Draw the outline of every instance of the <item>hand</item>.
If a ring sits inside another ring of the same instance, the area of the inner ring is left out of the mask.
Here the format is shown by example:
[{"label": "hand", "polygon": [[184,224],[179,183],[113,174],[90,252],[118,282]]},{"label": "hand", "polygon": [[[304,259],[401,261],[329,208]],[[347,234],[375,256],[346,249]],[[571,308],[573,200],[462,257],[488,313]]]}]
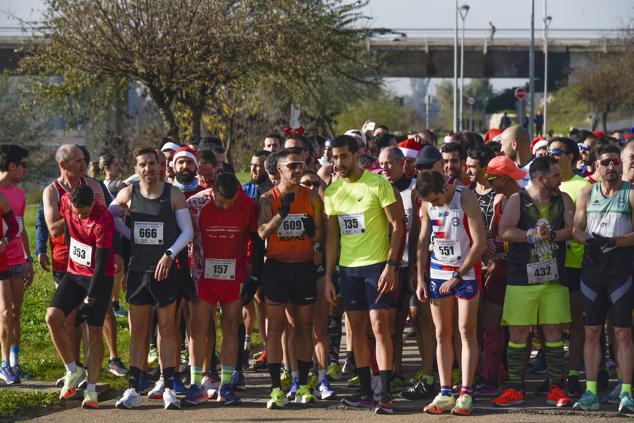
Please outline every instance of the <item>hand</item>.
[{"label": "hand", "polygon": [[440,294],[450,294],[453,288],[458,285],[461,281],[461,279],[456,278],[452,278],[447,281],[446,281],[440,286],[439,290]]},{"label": "hand", "polygon": [[362,126],[361,131],[361,132],[365,134],[368,130],[368,126],[371,121],[370,120],[366,120]]},{"label": "hand", "polygon": [[283,195],[282,194],[281,200],[281,204],[278,213],[282,218],[286,218],[290,211],[291,204],[292,204],[296,197],[296,196],[295,192],[290,192]]},{"label": "hand", "polygon": [[337,307],[337,295],[335,287],[331,279],[326,277],[324,285],[325,297],[328,302],[329,303],[333,306]]},{"label": "hand", "polygon": [[170,269],[173,263],[173,259],[169,256],[163,255],[157,264],[154,277],[158,281],[164,280],[168,277]]},{"label": "hand", "polygon": [[379,278],[377,289],[378,293],[375,303],[379,301],[379,300],[383,294],[387,294],[393,291],[396,286],[397,278],[395,266],[391,266],[386,264],[384,269],[382,273]]},{"label": "hand", "polygon": [[25,288],[27,288],[31,286],[34,280],[34,272],[32,263],[27,263],[27,276],[24,283],[25,284]]},{"label": "hand", "polygon": [[416,295],[417,297],[420,302],[425,302],[429,300],[429,297],[426,283],[424,280],[419,283],[417,288],[416,291]]},{"label": "hand", "polygon": [[311,239],[315,237],[316,229],[315,221],[314,220],[312,216],[308,215],[307,217],[303,218],[301,218],[305,232],[308,236]]},{"label": "hand", "polygon": [[79,326],[89,318],[94,308],[94,301],[88,302],[88,303],[84,301],[80,306],[77,312],[75,322],[75,326]]},{"label": "hand", "polygon": [[246,306],[251,303],[259,286],[259,281],[255,276],[251,275],[242,285],[240,295],[242,301],[242,305]]},{"label": "hand", "polygon": [[48,272],[50,268],[50,261],[48,256],[47,253],[41,253],[38,255],[38,259],[39,265],[44,271]]}]

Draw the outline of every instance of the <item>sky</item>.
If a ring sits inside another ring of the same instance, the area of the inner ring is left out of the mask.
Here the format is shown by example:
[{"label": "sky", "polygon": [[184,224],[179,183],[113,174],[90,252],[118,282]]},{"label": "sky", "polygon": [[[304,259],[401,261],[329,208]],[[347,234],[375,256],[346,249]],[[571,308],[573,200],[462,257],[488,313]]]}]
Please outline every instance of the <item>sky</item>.
[{"label": "sky", "polygon": [[[612,30],[634,24],[634,0],[549,0],[547,4],[547,12],[552,18],[550,28],[552,37],[573,37],[584,38],[601,36]],[[441,33],[435,32],[431,36],[452,37],[452,30],[455,20],[454,8],[455,0],[370,0],[364,10],[365,14],[373,19],[367,23],[372,27],[383,27],[398,30],[405,30],[409,37],[428,35],[420,31],[424,28],[447,29]],[[466,21],[466,37],[475,36],[481,38],[488,34],[489,22],[496,26],[499,37],[527,37],[530,26],[530,0],[460,0],[460,4],[468,4],[470,8]],[[41,0],[0,0],[0,35],[7,32],[6,28],[20,25],[11,15],[27,20],[37,20],[45,2]],[[388,86],[399,95],[407,94],[409,90],[409,80],[402,78],[388,80]],[[545,0],[535,0],[535,19],[536,37],[541,37],[542,20]],[[523,80],[507,79],[491,80],[495,90],[523,84]],[[524,31],[518,32],[507,32],[503,29],[519,29]],[[565,32],[572,29],[576,32]]]}]

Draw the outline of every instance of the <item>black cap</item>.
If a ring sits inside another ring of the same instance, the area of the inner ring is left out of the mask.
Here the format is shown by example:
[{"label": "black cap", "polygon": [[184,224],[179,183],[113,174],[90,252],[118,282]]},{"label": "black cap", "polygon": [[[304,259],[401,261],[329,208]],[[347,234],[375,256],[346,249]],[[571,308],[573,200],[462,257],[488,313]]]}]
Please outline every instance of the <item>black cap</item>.
[{"label": "black cap", "polygon": [[428,166],[443,158],[440,152],[437,148],[433,146],[428,144],[426,145],[418,152],[415,163],[416,166]]}]

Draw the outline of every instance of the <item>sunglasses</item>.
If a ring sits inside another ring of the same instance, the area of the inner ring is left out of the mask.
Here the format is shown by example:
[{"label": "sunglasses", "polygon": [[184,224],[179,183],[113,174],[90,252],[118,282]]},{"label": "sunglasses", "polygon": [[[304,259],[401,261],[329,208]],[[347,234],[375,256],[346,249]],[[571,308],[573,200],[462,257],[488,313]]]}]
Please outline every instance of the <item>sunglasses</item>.
[{"label": "sunglasses", "polygon": [[308,188],[315,188],[320,187],[321,183],[318,181],[310,182],[312,181],[304,181],[299,183],[302,185]]},{"label": "sunglasses", "polygon": [[620,159],[618,158],[612,158],[608,159],[604,159],[599,161],[600,165],[604,167],[608,167],[611,165],[615,166],[620,166],[622,163]]},{"label": "sunglasses", "polygon": [[547,151],[547,154],[551,156],[559,156],[563,154],[568,154],[568,152],[564,150],[558,149],[552,149]]},{"label": "sunglasses", "polygon": [[292,171],[302,169],[304,168],[304,162],[302,161],[290,161],[292,162],[280,163],[279,162],[280,165],[285,166],[289,169],[294,170]]}]

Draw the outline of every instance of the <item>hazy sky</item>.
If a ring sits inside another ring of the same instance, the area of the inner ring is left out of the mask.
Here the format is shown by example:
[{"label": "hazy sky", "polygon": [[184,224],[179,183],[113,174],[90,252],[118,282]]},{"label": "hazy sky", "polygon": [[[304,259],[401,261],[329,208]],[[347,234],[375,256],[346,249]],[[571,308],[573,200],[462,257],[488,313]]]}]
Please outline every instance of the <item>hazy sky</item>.
[{"label": "hazy sky", "polygon": [[[551,28],[553,37],[560,36],[600,36],[604,31],[623,27],[634,22],[634,0],[549,0],[548,5],[548,13],[552,18]],[[374,19],[368,25],[375,27],[385,27],[394,29],[411,28],[454,28],[454,0],[370,0],[365,12]],[[526,29],[530,28],[530,0],[465,0],[460,2],[468,4],[470,9],[466,22],[466,29],[473,28],[487,29],[490,21],[500,30],[505,28]],[[19,25],[10,15],[15,15],[26,20],[38,20],[44,0],[0,0],[0,27],[14,27]],[[542,22],[544,0],[535,0],[536,29],[542,29]],[[407,91],[409,85],[407,81],[390,81],[390,86],[400,93]],[[520,80],[493,80],[496,89],[519,84]],[[584,33],[564,33],[560,30],[575,30],[582,29],[591,31]],[[503,37],[505,31],[500,31],[496,36]],[[441,35],[451,36],[450,31]],[[536,36],[541,37],[541,31]]]}]

